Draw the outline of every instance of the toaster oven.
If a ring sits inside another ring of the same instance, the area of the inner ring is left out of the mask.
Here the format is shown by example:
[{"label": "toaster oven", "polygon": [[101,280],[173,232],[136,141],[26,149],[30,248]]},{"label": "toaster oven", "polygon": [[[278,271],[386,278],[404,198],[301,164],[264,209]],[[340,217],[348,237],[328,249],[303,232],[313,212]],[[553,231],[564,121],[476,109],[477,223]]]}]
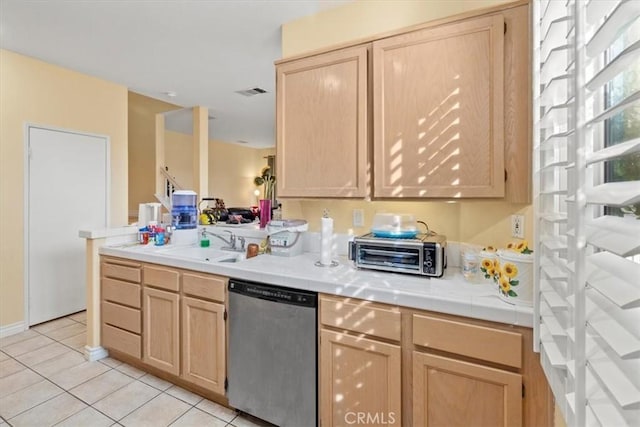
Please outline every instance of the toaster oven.
[{"label": "toaster oven", "polygon": [[426,234],[419,234],[414,238],[409,239],[401,238],[386,238],[376,237],[371,234],[356,237],[349,244],[349,259],[353,261],[356,267],[361,268],[412,274],[433,277],[442,277],[446,266],[446,237],[442,235]]}]

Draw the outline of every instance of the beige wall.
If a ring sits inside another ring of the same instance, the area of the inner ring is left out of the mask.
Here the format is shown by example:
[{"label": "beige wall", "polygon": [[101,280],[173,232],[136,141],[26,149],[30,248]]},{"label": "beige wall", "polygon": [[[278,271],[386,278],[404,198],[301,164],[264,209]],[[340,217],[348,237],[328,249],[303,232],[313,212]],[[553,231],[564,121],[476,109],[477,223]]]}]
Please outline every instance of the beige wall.
[{"label": "beige wall", "polygon": [[[284,215],[288,217],[301,217],[309,220],[311,230],[318,230],[324,207],[329,208],[334,219],[336,231],[360,234],[367,231],[376,212],[413,213],[418,219],[426,221],[432,229],[447,235],[449,240],[472,242],[483,245],[502,245],[514,239],[510,236],[511,214],[525,214],[525,237],[531,241],[533,221],[531,205],[513,204],[500,201],[483,201],[445,202],[431,201],[369,202],[357,201],[329,200],[324,201],[283,201]],[[358,0],[354,2],[285,24],[282,29],[282,48],[284,58],[313,50],[368,37],[378,34],[472,10],[510,2],[502,0],[442,0],[422,1],[386,0],[376,1]],[[353,230],[352,225],[352,213],[355,208],[364,210],[366,227]]]},{"label": "beige wall", "polygon": [[116,226],[126,224],[128,199],[127,150],[127,89],[122,86],[56,66],[5,50],[0,50],[0,309],[0,326],[7,326],[24,320],[24,208],[24,126],[29,123],[110,136],[111,191],[110,206],[110,224]]},{"label": "beige wall", "polygon": [[224,199],[226,207],[247,207],[256,205],[256,199],[254,192],[257,187],[253,184],[253,179],[260,174],[261,168],[267,164],[265,157],[271,154],[275,154],[275,149],[258,149],[217,141],[210,141],[209,152],[209,196]]},{"label": "beige wall", "polygon": [[[186,189],[194,190],[193,155],[194,136],[190,134],[186,134],[165,130],[165,162],[170,174],[175,177],[176,181]],[[152,172],[155,164],[151,165]],[[151,180],[156,179],[153,174]]]},{"label": "beige wall", "polygon": [[512,0],[377,0],[357,0],[350,3],[289,22],[282,26],[282,46],[283,58],[303,53],[316,49],[360,39],[441,18],[469,11],[511,2]]},{"label": "beige wall", "polygon": [[[433,201],[402,201],[398,202],[384,201],[356,201],[328,199],[326,200],[282,200],[284,216],[288,218],[303,218],[309,221],[310,231],[318,231],[324,208],[329,209],[330,215],[334,220],[334,231],[342,233],[363,234],[368,232],[375,213],[403,213],[415,215],[417,220],[421,220],[427,223],[430,229],[447,236],[448,240],[503,247],[509,242],[516,240],[510,236],[511,214],[525,214],[525,237],[530,243],[532,239],[532,209],[530,205],[514,204],[496,201],[443,202]],[[353,209],[363,209],[365,226],[357,229],[352,226]]]},{"label": "beige wall", "polygon": [[178,109],[182,107],[137,94],[129,91],[128,96],[129,103],[128,112],[128,128],[129,146],[128,150],[129,162],[129,187],[128,208],[136,217],[139,203],[156,202],[155,195],[155,122],[156,114]]},{"label": "beige wall", "polygon": [[[130,167],[129,208],[134,217],[137,213],[138,203],[155,201],[155,176],[154,172],[155,162],[155,114],[182,108],[178,106],[131,92],[129,92],[129,163]],[[275,149],[255,149],[212,139],[209,143],[209,194],[197,197],[210,196],[224,199],[227,207],[247,207],[255,204],[253,179],[266,163],[265,156],[275,153]],[[165,132],[165,158],[171,174],[187,189],[193,189],[193,135],[170,131]]]},{"label": "beige wall", "polygon": [[[205,196],[220,198],[224,200],[227,207],[248,207],[256,204],[254,193],[256,187],[253,183],[253,178],[259,174],[260,170],[266,163],[264,157],[268,154],[274,154],[276,149],[257,149],[217,140],[210,140],[208,149],[209,175],[208,183],[209,195],[198,195],[199,199]],[[187,189],[193,189],[193,136],[166,130],[165,137],[165,153],[166,163],[171,173],[179,183]]]}]

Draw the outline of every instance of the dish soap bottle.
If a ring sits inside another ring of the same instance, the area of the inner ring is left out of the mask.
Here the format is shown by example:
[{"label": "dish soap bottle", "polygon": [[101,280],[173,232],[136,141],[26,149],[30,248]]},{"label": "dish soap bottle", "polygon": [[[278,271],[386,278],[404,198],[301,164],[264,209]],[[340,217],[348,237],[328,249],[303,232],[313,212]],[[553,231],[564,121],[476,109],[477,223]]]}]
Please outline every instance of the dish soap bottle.
[{"label": "dish soap bottle", "polygon": [[200,247],[208,247],[210,246],[210,242],[206,235],[206,232],[204,228],[202,230],[200,242]]}]

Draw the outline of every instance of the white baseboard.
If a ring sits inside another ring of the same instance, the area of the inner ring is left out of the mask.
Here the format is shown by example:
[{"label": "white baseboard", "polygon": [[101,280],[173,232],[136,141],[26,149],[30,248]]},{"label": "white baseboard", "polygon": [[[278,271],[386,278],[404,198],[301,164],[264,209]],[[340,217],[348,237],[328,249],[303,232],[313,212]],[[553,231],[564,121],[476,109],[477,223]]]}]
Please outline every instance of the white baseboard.
[{"label": "white baseboard", "polygon": [[16,334],[24,331],[28,329],[24,321],[20,321],[15,323],[3,326],[0,326],[0,338],[2,338]]},{"label": "white baseboard", "polygon": [[94,347],[84,346],[84,354],[88,361],[96,361],[108,357],[108,351],[100,346]]}]

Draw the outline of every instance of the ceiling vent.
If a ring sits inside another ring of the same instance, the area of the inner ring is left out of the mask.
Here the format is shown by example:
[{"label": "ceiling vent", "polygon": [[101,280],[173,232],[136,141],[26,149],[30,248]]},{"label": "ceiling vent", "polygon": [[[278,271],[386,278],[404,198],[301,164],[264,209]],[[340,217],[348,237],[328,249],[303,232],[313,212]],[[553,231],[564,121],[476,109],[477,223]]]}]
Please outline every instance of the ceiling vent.
[{"label": "ceiling vent", "polygon": [[241,90],[235,92],[239,94],[247,97],[261,94],[267,93],[267,91],[261,88],[257,87],[255,88]]}]

